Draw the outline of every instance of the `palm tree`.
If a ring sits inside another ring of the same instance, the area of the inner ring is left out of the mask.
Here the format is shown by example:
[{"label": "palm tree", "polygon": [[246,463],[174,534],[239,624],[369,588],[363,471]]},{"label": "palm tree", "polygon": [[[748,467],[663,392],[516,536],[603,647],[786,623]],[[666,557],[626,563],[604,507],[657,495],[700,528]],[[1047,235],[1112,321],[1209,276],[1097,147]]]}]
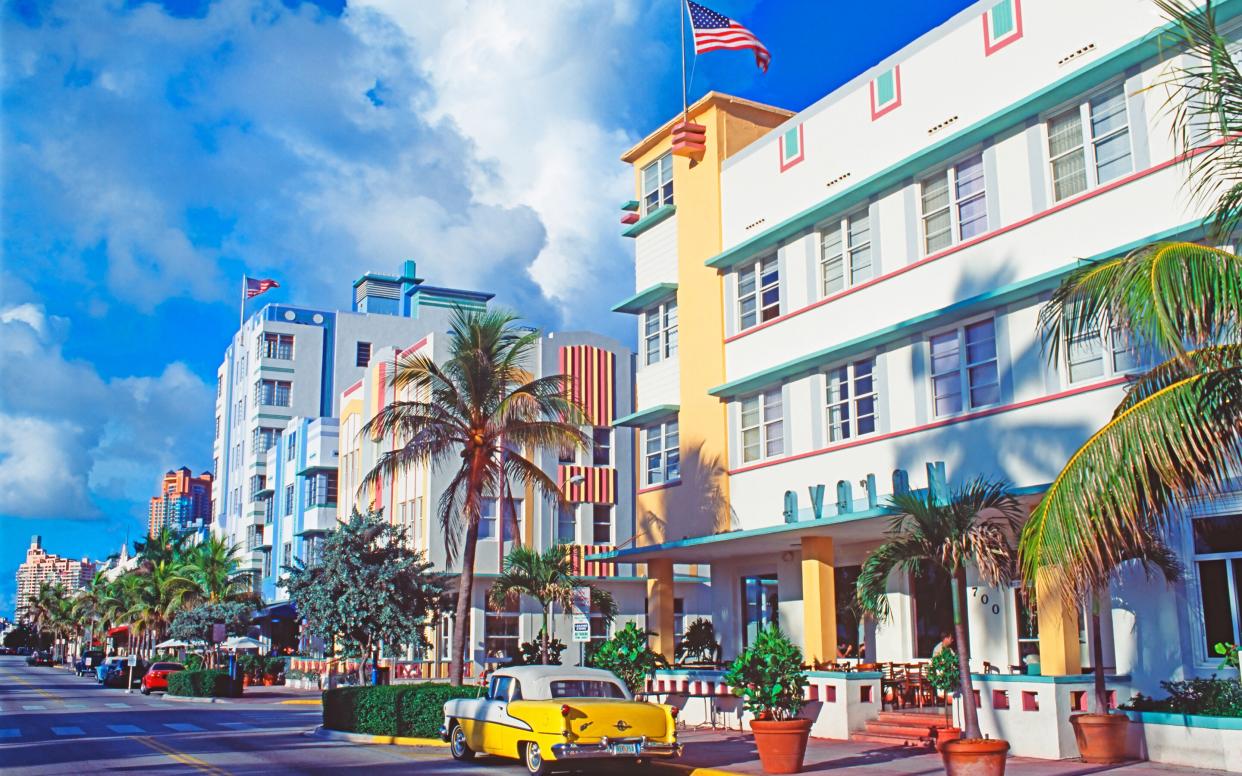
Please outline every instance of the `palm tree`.
[{"label": "palm tree", "polygon": [[539,602],[542,613],[540,663],[548,664],[549,624],[552,604],[558,604],[564,609],[572,608],[574,588],[589,587],[591,592],[591,605],[611,621],[617,614],[616,602],[608,591],[592,586],[574,574],[569,545],[557,544],[541,553],[534,549],[522,546],[514,547],[506,556],[501,574],[489,589],[489,602],[496,608],[525,594]]},{"label": "palm tree", "polygon": [[1023,511],[1004,483],[981,478],[965,484],[941,500],[929,488],[925,491],[896,494],[889,498],[888,506],[900,513],[892,519],[886,542],[872,552],[862,566],[856,585],[858,604],[863,611],[884,620],[890,613],[886,592],[889,575],[897,570],[917,575],[926,567],[938,568],[951,579],[953,616],[958,654],[965,739],[981,739],[969,665],[967,617],[965,603],[966,571],[973,564],[983,584],[998,586],[1011,580],[1013,567],[1010,537],[1016,534]]},{"label": "palm tree", "polygon": [[[1161,536],[1182,516],[1188,501],[1225,491],[1242,462],[1242,259],[1227,251],[1189,242],[1150,245],[1124,257],[1086,264],[1067,276],[1040,314],[1045,353],[1054,363],[1067,343],[1115,332],[1157,365],[1132,380],[1111,419],[1072,455],[1028,520],[1019,543],[1023,577],[1031,581],[1040,568],[1060,566],[1067,600],[1105,578],[1126,558],[1134,536]],[[1176,135],[1190,156],[1190,191],[1200,199],[1216,198],[1206,222],[1212,240],[1230,236],[1237,225],[1242,201],[1242,78],[1215,26],[1211,5],[1199,12],[1180,0],[1157,0],[1157,5],[1170,16],[1194,64],[1172,68],[1166,81]]]},{"label": "palm tree", "polygon": [[144,564],[132,573],[121,578],[127,581],[124,590],[129,606],[124,615],[131,625],[131,648],[135,647],[135,637],[139,637],[144,644],[152,645],[162,638],[176,612],[187,607],[199,590],[193,580],[184,575],[185,567],[171,560],[162,560],[155,563]]},{"label": "palm tree", "polygon": [[442,366],[423,354],[405,357],[398,363],[393,383],[398,396],[409,395],[384,407],[362,430],[373,439],[396,438],[403,441],[397,449],[384,453],[362,482],[362,492],[396,473],[425,465],[457,467],[437,507],[449,563],[461,559],[450,667],[450,684],[460,685],[462,681],[479,525],[485,498],[497,495],[506,504],[514,486],[528,487],[561,504],[564,498],[557,483],[529,458],[540,449],[585,449],[587,437],[574,424],[582,412],[567,395],[562,375],[534,378],[527,369],[540,336],[537,332],[516,326],[516,318],[507,312],[457,310],[450,325],[450,356]]},{"label": "palm tree", "polygon": [[231,545],[224,539],[214,536],[210,536],[183,554],[186,565],[185,573],[199,588],[198,597],[209,603],[228,601],[257,601],[257,596],[254,592],[252,575],[248,572],[241,571],[237,545]]},{"label": "palm tree", "polygon": [[55,628],[59,602],[65,597],[65,590],[62,584],[43,582],[37,592],[28,596],[25,616],[27,621],[34,629],[36,633],[37,641],[41,641],[45,632],[51,633],[55,639]]}]

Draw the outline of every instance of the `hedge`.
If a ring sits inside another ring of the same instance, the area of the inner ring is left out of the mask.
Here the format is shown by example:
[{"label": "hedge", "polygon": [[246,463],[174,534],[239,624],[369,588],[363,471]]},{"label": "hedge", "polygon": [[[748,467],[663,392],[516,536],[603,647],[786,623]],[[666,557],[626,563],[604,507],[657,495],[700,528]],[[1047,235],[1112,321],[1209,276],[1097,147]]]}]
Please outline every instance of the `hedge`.
[{"label": "hedge", "polygon": [[242,693],[241,682],[230,679],[227,672],[222,670],[184,670],[171,673],[168,678],[168,691],[170,695],[197,697],[240,697]]},{"label": "hedge", "polygon": [[328,729],[377,735],[429,738],[437,736],[443,721],[443,704],[452,698],[477,698],[484,689],[477,687],[457,687],[436,683],[336,688],[323,692],[323,726]]}]

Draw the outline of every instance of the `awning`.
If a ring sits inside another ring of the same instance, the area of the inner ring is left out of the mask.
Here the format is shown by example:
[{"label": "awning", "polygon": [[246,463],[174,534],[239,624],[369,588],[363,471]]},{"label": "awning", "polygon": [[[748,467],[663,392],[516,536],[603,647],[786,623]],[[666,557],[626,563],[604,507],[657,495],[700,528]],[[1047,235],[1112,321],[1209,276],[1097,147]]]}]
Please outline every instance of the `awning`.
[{"label": "awning", "polygon": [[107,635],[111,637],[123,633],[128,633],[129,629],[128,625],[123,625],[108,629]]},{"label": "awning", "polygon": [[254,616],[253,620],[264,620],[268,619],[281,620],[294,618],[297,614],[295,605],[291,602],[282,602],[257,610]]}]

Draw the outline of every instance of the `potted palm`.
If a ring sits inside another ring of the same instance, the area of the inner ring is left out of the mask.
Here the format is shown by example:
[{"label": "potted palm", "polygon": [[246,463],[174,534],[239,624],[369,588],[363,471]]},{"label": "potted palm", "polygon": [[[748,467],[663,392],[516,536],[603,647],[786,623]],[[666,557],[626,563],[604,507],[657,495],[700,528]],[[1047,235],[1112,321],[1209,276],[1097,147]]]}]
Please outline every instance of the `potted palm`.
[{"label": "potted palm", "polygon": [[872,552],[863,565],[855,587],[860,609],[882,620],[890,616],[887,594],[888,578],[896,570],[917,574],[925,567],[937,567],[951,579],[955,642],[963,648],[958,654],[959,686],[963,715],[962,737],[940,747],[947,774],[969,774],[976,776],[1003,774],[1009,745],[1005,740],[982,738],[969,666],[965,596],[967,565],[973,565],[982,583],[998,587],[1012,579],[1013,556],[1009,537],[1016,535],[1023,510],[1004,483],[981,478],[965,484],[942,498],[931,490],[893,494],[888,505],[899,513],[892,520],[885,543]]},{"label": "potted palm", "polygon": [[945,698],[945,713],[947,725],[936,730],[936,749],[941,752],[945,743],[951,741],[960,740],[961,729],[951,725],[951,695],[954,689],[960,685],[961,675],[958,655],[952,648],[944,647],[934,654],[928,667],[927,680],[934,690]]},{"label": "potted palm", "polygon": [[723,679],[743,701],[744,708],[755,716],[750,723],[763,769],[766,773],[779,774],[799,773],[802,767],[811,726],[811,720],[796,718],[804,704],[803,691],[807,683],[801,650],[782,633],[776,625],[771,625],[759,632],[755,640],[731,665]]}]

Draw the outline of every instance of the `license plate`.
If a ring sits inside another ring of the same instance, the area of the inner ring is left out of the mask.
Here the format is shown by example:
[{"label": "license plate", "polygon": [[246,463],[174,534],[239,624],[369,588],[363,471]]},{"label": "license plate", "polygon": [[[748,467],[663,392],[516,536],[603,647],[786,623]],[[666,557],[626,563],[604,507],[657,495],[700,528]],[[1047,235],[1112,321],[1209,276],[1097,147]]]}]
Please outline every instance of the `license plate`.
[{"label": "license plate", "polygon": [[612,748],[614,754],[619,755],[638,755],[638,745],[632,743],[630,744],[615,744]]}]

